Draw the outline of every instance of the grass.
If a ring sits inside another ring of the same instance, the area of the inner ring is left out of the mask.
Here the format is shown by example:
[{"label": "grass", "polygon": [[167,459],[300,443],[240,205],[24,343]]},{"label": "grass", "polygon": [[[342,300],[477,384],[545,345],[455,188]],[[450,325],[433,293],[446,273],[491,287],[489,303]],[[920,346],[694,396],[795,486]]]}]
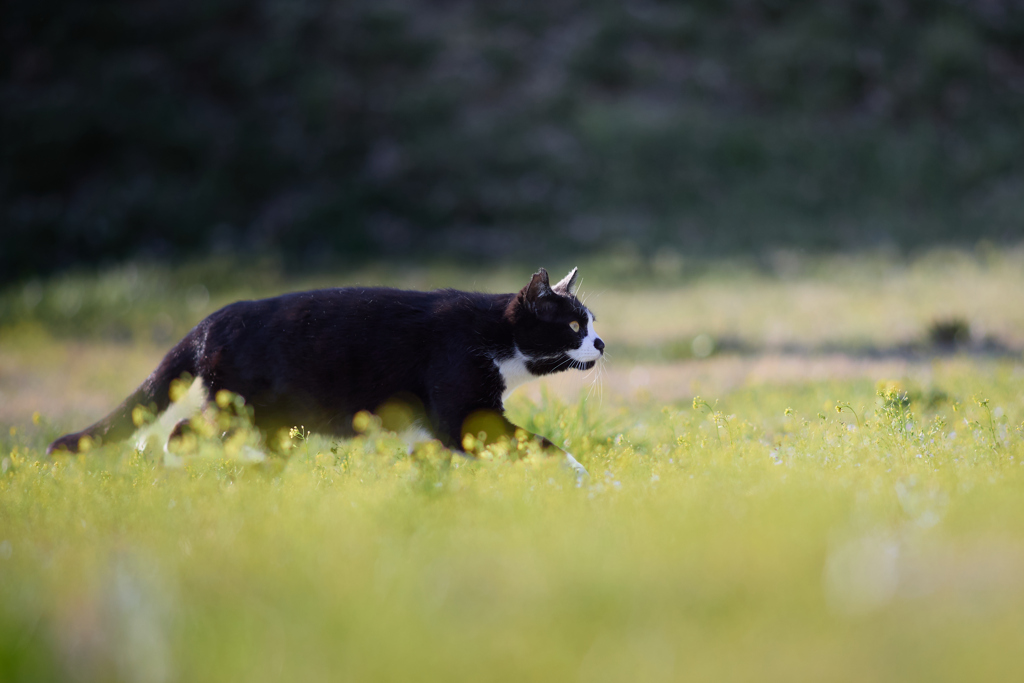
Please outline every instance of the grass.
[{"label": "grass", "polygon": [[[410,454],[402,442],[373,428],[352,441],[297,435],[287,456],[254,460],[233,444],[200,438],[180,461],[114,444],[82,456],[44,459],[46,441],[128,390],[161,347],[151,342],[123,346],[87,332],[60,333],[43,320],[24,318],[0,328],[0,368],[23,373],[0,388],[29,414],[5,407],[0,447],[0,678],[13,681],[430,680],[1016,680],[1024,673],[1018,652],[1024,637],[1024,368],[1018,356],[940,355],[897,365],[852,365],[852,371],[802,375],[771,353],[747,360],[725,354],[673,364],[612,363],[602,399],[581,400],[571,380],[515,394],[508,405],[511,419],[567,445],[592,475],[581,483],[554,461],[494,454],[475,462],[426,446]],[[914,316],[930,321],[929,305],[969,319],[973,311],[942,299],[944,271],[912,263],[892,272],[867,259],[843,273],[809,270],[792,280],[755,272],[727,278],[728,264],[676,283],[632,281],[590,303],[622,344],[641,331],[617,327],[614,301],[654,299],[660,320],[678,311],[661,303],[697,289],[739,299],[745,277],[751,300],[763,302],[763,286],[850,293],[835,282],[903,281],[922,285]],[[963,299],[1014,280],[1012,269],[961,256]],[[64,382],[102,399],[86,410],[31,390]],[[1013,292],[981,306],[1014,339]],[[905,297],[876,294],[863,308],[892,316]],[[866,319],[864,340],[881,348],[891,339],[888,327]],[[757,320],[722,328],[756,340]],[[617,384],[640,368],[651,375],[648,385]],[[819,335],[842,340],[824,309]],[[95,358],[112,358],[105,372],[79,367]],[[811,367],[817,357],[802,355],[792,363]],[[782,324],[801,318],[781,309]]]}]

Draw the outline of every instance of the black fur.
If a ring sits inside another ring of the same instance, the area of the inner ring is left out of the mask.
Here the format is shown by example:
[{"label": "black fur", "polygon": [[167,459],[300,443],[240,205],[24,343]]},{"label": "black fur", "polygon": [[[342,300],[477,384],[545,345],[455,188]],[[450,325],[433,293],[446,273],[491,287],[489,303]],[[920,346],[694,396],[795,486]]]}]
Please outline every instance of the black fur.
[{"label": "black fur", "polygon": [[[565,353],[580,347],[587,331],[588,312],[571,291],[576,271],[552,288],[542,268],[520,292],[511,294],[487,294],[448,290],[421,292],[379,288],[343,288],[294,293],[264,300],[236,302],[208,316],[169,352],[148,379],[109,416],[82,431],[59,438],[47,450],[77,452],[83,436],[102,443],[125,439],[133,433],[132,410],[136,405],[168,407],[170,383],[186,373],[201,379],[210,397],[223,388],[240,395],[253,407],[255,424],[267,434],[301,424],[314,431],[342,435],[351,434],[353,414],[361,410],[377,411],[394,400],[412,409],[445,445],[459,449],[465,432],[475,433],[481,422],[470,416],[491,415],[493,419],[483,421],[489,438],[512,434],[516,428],[503,416],[502,395],[506,387],[495,362],[515,357],[517,349],[527,357],[530,374],[541,375],[574,367],[586,369],[594,363],[573,360]],[[577,333],[568,324],[575,319],[582,326]],[[599,338],[594,346],[604,352]]]}]

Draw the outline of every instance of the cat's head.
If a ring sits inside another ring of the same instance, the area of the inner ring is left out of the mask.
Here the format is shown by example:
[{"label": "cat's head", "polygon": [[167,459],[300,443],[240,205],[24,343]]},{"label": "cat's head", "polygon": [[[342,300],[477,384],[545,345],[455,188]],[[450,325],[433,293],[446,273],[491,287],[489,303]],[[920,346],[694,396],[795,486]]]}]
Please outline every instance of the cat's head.
[{"label": "cat's head", "polygon": [[535,374],[545,374],[568,368],[590,369],[603,354],[605,345],[594,329],[594,316],[575,295],[576,268],[554,286],[550,285],[547,271],[542,267],[517,295],[513,305],[514,336],[517,347],[526,356],[528,369]]}]

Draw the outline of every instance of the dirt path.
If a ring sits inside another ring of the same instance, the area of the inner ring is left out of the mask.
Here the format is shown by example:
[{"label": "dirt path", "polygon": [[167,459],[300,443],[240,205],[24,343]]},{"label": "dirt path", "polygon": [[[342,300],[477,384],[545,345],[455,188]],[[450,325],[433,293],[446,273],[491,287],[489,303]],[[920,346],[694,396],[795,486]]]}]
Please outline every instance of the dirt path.
[{"label": "dirt path", "polygon": [[[965,364],[977,361],[963,356],[936,358],[870,358],[838,353],[818,355],[771,353],[751,356],[720,355],[708,359],[659,364],[607,363],[599,373],[568,372],[528,384],[516,391],[537,401],[544,389],[565,400],[576,400],[581,391],[605,401],[628,400],[641,396],[664,401],[687,401],[696,394],[720,395],[741,387],[762,384],[789,384],[815,381],[863,379],[871,380],[912,378],[925,384],[938,364]],[[51,341],[0,349],[0,423],[17,425],[28,422],[35,411],[61,426],[84,425],[102,416],[133,390],[159,362],[164,349],[140,346],[84,343],[55,343]]]},{"label": "dirt path", "polygon": [[[751,356],[736,356],[724,355],[702,360],[683,361],[667,364],[610,365],[605,367],[600,378],[600,387],[594,383],[598,373],[568,373],[526,385],[520,391],[536,400],[544,389],[566,399],[574,399],[581,390],[592,396],[602,391],[604,398],[648,395],[653,399],[667,401],[689,400],[696,394],[718,395],[744,386],[763,384],[789,384],[815,381],[863,379],[873,380],[912,377],[923,381],[932,373],[933,361],[923,360],[863,358],[844,354],[804,355],[766,354]],[[941,362],[956,362],[953,358]]]}]

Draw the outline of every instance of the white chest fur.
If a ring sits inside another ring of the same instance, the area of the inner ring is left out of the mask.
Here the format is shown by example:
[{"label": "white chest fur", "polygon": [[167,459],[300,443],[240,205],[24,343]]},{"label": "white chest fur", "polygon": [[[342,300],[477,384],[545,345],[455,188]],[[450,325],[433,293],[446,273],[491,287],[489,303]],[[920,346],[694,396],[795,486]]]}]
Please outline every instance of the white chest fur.
[{"label": "white chest fur", "polygon": [[503,401],[509,396],[514,389],[535,377],[526,367],[527,357],[516,347],[514,356],[510,358],[501,360],[495,360],[494,362],[500,373],[505,386],[502,396]]}]

